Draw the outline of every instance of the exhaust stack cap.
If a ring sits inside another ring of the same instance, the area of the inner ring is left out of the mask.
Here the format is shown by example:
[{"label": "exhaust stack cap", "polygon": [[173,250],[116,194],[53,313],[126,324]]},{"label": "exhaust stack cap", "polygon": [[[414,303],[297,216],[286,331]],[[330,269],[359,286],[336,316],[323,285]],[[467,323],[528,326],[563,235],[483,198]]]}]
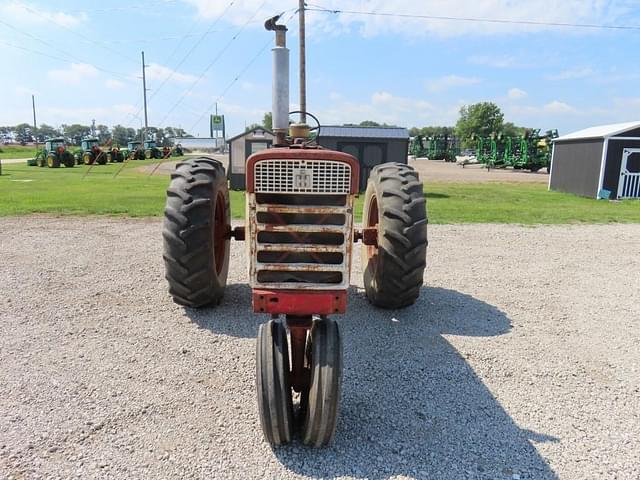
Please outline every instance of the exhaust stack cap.
[{"label": "exhaust stack cap", "polygon": [[288,130],[289,122],[289,51],[286,45],[286,35],[287,27],[276,23],[280,18],[280,14],[269,19],[265,23],[266,30],[275,32],[275,46],[272,50],[273,54],[273,68],[272,101],[273,129],[276,136],[276,145],[282,146],[287,145],[286,135]]}]

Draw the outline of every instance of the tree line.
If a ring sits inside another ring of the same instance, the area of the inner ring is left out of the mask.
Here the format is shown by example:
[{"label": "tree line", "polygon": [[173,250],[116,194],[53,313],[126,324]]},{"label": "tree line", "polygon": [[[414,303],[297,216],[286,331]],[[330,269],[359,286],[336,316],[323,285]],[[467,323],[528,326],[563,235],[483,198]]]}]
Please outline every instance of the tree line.
[{"label": "tree line", "polygon": [[[136,129],[119,125],[110,127],[100,124],[93,126],[78,124],[63,124],[58,129],[43,123],[37,129],[26,123],[22,123],[15,126],[0,126],[0,135],[4,138],[13,138],[15,142],[23,144],[33,142],[43,143],[47,138],[56,137],[64,137],[66,142],[73,145],[80,145],[82,138],[94,136],[103,144],[107,144],[110,140],[113,144],[126,145],[129,141],[143,139],[144,129]],[[163,128],[148,127],[146,138],[155,140],[159,146],[171,146],[171,137],[193,137],[181,128],[167,126]]]}]

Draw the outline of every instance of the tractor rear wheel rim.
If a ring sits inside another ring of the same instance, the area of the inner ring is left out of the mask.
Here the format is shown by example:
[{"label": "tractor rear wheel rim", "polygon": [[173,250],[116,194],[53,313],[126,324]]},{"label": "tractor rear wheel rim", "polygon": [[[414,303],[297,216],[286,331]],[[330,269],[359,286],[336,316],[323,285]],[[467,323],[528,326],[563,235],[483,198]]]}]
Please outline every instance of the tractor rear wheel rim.
[{"label": "tractor rear wheel rim", "polygon": [[222,192],[218,192],[215,202],[214,221],[214,255],[216,272],[219,276],[223,268],[225,253],[226,231],[226,205],[224,196]]},{"label": "tractor rear wheel rim", "polygon": [[[366,228],[373,227],[377,228],[379,223],[379,212],[377,198],[374,194],[370,199],[370,204],[365,226]],[[374,276],[377,269],[378,251],[378,245],[367,245],[366,247],[367,263],[372,267]]]}]

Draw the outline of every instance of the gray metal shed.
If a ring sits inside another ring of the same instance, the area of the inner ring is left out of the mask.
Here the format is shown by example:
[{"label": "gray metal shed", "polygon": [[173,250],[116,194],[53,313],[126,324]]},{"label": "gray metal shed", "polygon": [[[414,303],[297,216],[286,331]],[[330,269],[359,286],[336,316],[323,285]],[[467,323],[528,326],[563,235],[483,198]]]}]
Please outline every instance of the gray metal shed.
[{"label": "gray metal shed", "polygon": [[364,191],[372,168],[380,163],[393,162],[408,163],[409,133],[406,128],[398,127],[370,127],[348,126],[322,126],[320,132],[318,141],[320,145],[326,148],[351,154],[358,159],[360,166],[360,191]]},{"label": "gray metal shed", "polygon": [[271,148],[275,137],[273,133],[266,129],[257,127],[253,129],[231,138],[226,142],[229,144],[229,165],[227,175],[230,181],[230,188],[237,190],[245,190],[245,174],[246,160],[251,154],[267,148]]},{"label": "gray metal shed", "polygon": [[553,149],[549,182],[549,189],[567,192],[593,198],[640,198],[640,121],[636,121],[588,128],[553,140]]}]

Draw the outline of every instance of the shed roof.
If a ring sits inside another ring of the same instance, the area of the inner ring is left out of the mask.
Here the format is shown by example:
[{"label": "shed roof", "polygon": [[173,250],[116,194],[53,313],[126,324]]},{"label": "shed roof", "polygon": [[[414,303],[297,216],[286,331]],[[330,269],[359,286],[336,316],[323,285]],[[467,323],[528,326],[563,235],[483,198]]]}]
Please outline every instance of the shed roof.
[{"label": "shed roof", "polygon": [[572,140],[606,138],[622,134],[627,131],[640,128],[640,121],[633,122],[629,122],[605,125],[592,127],[568,134],[557,138],[552,141],[556,142],[570,140]]},{"label": "shed roof", "polygon": [[257,126],[259,127],[254,127],[254,128],[239,134],[226,140],[227,143],[230,143],[235,140],[240,138],[251,134],[257,131],[257,130],[261,130],[268,134],[272,136],[274,135],[272,131],[261,126]]},{"label": "shed roof", "polygon": [[400,139],[409,139],[409,133],[407,129],[402,127],[371,127],[349,126],[326,126],[322,125],[320,132],[320,137],[339,137],[362,138],[377,138]]}]

